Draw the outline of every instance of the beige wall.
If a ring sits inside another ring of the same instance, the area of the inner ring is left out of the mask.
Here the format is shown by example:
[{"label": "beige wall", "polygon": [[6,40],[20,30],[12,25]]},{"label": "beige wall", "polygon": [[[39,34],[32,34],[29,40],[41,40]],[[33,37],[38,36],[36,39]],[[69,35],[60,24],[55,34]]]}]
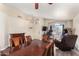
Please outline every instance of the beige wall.
[{"label": "beige wall", "polygon": [[79,13],[78,15],[74,17],[73,22],[73,28],[76,35],[77,33],[78,36],[76,44],[76,48],[79,50]]},{"label": "beige wall", "polygon": [[[40,35],[43,33],[41,33],[42,25],[43,23],[41,18],[38,19],[40,20],[36,23],[32,23],[31,21],[22,19],[15,17],[9,17],[7,24],[8,24],[7,27],[9,35],[11,33],[25,33],[27,35],[31,35],[33,39],[40,39]],[[30,29],[30,27],[31,27],[31,28]]]},{"label": "beige wall", "polygon": [[8,17],[5,10],[6,10],[4,5],[0,4],[0,37],[1,35],[0,40],[0,50],[2,50],[8,47],[8,39],[6,26],[7,24],[6,25],[7,17]]},{"label": "beige wall", "polygon": [[0,50],[2,50],[6,48],[8,46],[6,45],[7,43],[6,39],[7,41],[6,37],[7,39],[6,34],[7,34],[6,30],[5,26],[6,28],[6,21],[7,15],[5,13],[1,12],[0,13]]}]

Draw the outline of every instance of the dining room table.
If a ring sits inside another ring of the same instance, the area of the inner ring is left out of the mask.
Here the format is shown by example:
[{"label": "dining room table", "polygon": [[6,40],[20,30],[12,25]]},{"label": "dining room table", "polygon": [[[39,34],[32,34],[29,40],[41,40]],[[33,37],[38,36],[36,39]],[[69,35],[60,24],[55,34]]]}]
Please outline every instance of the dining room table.
[{"label": "dining room table", "polygon": [[53,42],[44,42],[41,40],[36,39],[32,40],[32,41],[30,45],[23,48],[21,48],[18,50],[11,53],[10,52],[8,56],[47,56],[49,53],[49,56],[53,56],[54,54],[54,46]]}]

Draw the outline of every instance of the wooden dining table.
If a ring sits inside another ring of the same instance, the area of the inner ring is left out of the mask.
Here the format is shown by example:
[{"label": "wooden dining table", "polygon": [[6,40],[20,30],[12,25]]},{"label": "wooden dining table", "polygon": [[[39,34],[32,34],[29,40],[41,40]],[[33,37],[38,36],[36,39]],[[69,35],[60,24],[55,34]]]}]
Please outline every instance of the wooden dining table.
[{"label": "wooden dining table", "polygon": [[[46,51],[46,49],[48,49],[51,45],[52,47],[52,43],[43,42],[42,40],[35,39],[33,40],[32,41],[30,45],[20,49],[9,54],[9,56],[44,56],[44,55]],[[54,51],[53,49],[53,53],[54,55]]]}]

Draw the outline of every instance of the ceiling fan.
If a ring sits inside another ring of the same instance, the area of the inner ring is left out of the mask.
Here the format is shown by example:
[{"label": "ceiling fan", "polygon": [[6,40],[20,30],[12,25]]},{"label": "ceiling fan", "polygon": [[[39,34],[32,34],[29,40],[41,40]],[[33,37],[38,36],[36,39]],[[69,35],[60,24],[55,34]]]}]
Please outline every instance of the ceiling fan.
[{"label": "ceiling fan", "polygon": [[[35,9],[39,9],[39,3],[35,3]],[[52,5],[54,3],[49,3],[47,4]]]}]

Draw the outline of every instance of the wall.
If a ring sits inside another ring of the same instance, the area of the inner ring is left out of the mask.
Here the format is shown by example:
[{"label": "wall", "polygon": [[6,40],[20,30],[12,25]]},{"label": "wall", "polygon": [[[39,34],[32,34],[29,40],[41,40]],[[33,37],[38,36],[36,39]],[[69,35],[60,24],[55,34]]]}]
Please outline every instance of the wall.
[{"label": "wall", "polygon": [[8,23],[7,28],[8,26],[7,30],[8,28],[8,33],[23,33],[24,32],[25,33],[26,31],[28,35],[29,33],[29,31],[30,21],[22,19],[15,17],[9,17],[7,21],[8,22],[7,25]]},{"label": "wall", "polygon": [[6,31],[5,27],[6,23],[5,25],[6,16],[8,15],[4,14],[6,13],[0,12],[0,50],[1,50],[5,49],[6,45]]},{"label": "wall", "polygon": [[34,39],[40,39],[41,41],[42,37],[42,33],[43,35],[42,30],[42,28],[44,24],[44,20],[41,18],[37,18],[37,20],[38,20],[36,24],[33,24],[34,27],[33,30]]},{"label": "wall", "polygon": [[79,13],[78,15],[74,17],[73,22],[73,28],[76,35],[77,33],[78,37],[76,44],[76,47],[79,51]]},{"label": "wall", "polygon": [[5,50],[3,49],[7,48],[8,44],[8,38],[6,26],[7,25],[6,22],[8,17],[5,10],[6,10],[5,6],[2,4],[0,4],[0,50]]},{"label": "wall", "polygon": [[[7,21],[8,21],[7,25],[8,24],[7,28],[8,26],[7,30],[8,28],[8,32],[9,34],[14,33],[25,33],[27,35],[31,35],[33,39],[40,39],[41,36],[39,35],[43,34],[41,32],[42,24],[42,20],[43,19],[39,18],[38,23],[32,23],[32,22],[28,20],[22,19],[15,17],[9,17]],[[30,27],[31,27],[31,28],[30,29]]]}]

